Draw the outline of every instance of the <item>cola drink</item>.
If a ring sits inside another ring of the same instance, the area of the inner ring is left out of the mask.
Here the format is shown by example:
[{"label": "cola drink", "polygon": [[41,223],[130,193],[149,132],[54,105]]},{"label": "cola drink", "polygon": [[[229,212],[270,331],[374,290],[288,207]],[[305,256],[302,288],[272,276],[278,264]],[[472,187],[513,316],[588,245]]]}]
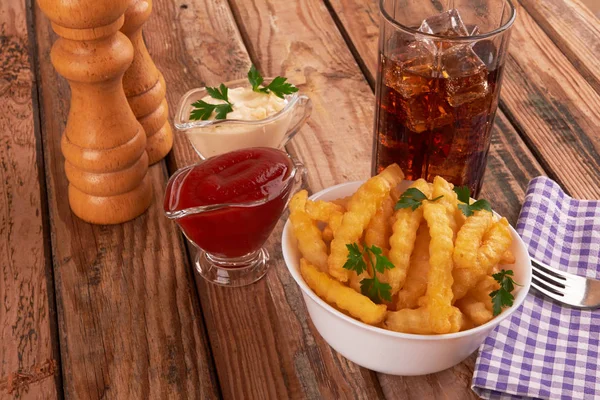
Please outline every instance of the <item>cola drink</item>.
[{"label": "cola drink", "polygon": [[479,26],[465,26],[457,10],[450,10],[422,21],[418,31],[442,37],[399,34],[390,36],[380,52],[377,86],[374,138],[373,173],[378,173],[391,163],[398,163],[408,179],[426,178],[429,182],[438,175],[458,186],[467,185],[475,196],[480,190],[490,143],[490,136],[498,101],[503,65],[499,60],[499,50],[494,40],[460,40],[471,32],[479,33]]}]

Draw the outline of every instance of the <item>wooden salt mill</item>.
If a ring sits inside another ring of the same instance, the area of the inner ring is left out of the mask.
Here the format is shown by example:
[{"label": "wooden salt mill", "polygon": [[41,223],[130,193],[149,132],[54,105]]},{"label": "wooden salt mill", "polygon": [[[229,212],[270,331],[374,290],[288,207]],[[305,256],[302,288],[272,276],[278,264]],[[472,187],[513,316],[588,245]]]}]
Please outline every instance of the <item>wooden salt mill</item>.
[{"label": "wooden salt mill", "polygon": [[172,131],[168,121],[168,106],[165,98],[166,88],[164,78],[155,65],[149,54],[142,37],[142,26],[149,17],[152,10],[152,0],[130,0],[128,8],[125,13],[125,21],[121,31],[128,36],[134,47],[134,58],[132,64],[125,73],[123,80],[124,90],[131,108],[146,132],[147,138],[146,148],[149,158],[149,163],[152,164],[162,159],[171,149],[173,142]]},{"label": "wooden salt mill", "polygon": [[129,4],[129,0],[38,0],[39,6],[52,22],[53,30],[60,36],[51,49],[51,60],[57,72],[68,80],[71,88],[70,110],[61,145],[65,160],[65,170],[69,183],[68,196],[72,211],[84,221],[99,224],[116,224],[132,219],[144,212],[152,201],[151,183],[147,174],[148,158],[146,151],[146,135],[129,106],[123,90],[122,79],[124,73],[133,60],[133,47],[125,35],[118,31],[125,20],[123,15]]}]

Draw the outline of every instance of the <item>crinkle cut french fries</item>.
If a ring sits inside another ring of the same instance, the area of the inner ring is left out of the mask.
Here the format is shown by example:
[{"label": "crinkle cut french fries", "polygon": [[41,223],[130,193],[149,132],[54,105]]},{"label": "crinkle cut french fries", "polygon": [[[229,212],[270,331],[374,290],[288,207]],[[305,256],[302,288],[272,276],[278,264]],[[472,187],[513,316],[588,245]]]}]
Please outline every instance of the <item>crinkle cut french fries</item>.
[{"label": "crinkle cut french fries", "polygon": [[[332,201],[308,200],[306,191],[297,192],[290,201],[290,219],[301,256],[301,274],[310,288],[326,302],[362,322],[401,332],[421,334],[439,334],[456,332],[484,324],[494,318],[490,293],[500,287],[491,275],[499,270],[499,266],[516,262],[510,250],[512,239],[506,218],[498,219],[489,211],[477,211],[467,218],[460,210],[458,199],[452,184],[437,176],[431,184],[421,179],[412,183],[411,187],[420,190],[426,197],[416,209],[394,207],[403,194],[399,188],[403,175],[399,167],[394,164],[368,180],[351,196]],[[380,282],[389,285],[392,302],[375,298],[361,286],[363,279],[373,279],[374,273]],[[349,255],[348,245],[355,245],[361,250],[366,268],[359,274],[352,270],[344,268]],[[363,249],[377,246],[394,267],[378,273],[371,263],[376,264]]]}]

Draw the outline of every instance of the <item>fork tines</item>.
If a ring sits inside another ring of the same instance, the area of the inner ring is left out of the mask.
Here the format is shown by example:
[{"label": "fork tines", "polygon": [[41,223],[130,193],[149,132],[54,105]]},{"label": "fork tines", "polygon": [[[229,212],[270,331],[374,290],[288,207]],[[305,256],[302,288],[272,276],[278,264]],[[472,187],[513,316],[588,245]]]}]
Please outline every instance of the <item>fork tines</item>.
[{"label": "fork tines", "polygon": [[558,270],[532,258],[532,286],[549,297],[561,302],[577,307],[594,307],[590,304],[587,304],[586,300],[587,290],[587,279],[583,277]]}]

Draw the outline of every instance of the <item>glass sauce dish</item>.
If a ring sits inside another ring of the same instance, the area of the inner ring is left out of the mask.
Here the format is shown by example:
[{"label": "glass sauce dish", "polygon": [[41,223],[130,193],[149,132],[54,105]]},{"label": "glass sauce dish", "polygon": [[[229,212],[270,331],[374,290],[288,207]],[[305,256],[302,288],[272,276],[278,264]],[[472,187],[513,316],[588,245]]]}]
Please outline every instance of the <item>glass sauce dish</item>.
[{"label": "glass sauce dish", "polygon": [[270,148],[250,148],[223,154],[181,169],[174,173],[167,184],[164,200],[165,215],[176,222],[186,237],[198,250],[195,265],[199,273],[210,282],[225,286],[245,286],[258,280],[267,272],[269,255],[263,246],[279,219],[293,191],[300,184],[304,167],[283,151]]},{"label": "glass sauce dish", "polygon": [[[310,115],[312,108],[312,103],[309,97],[298,92],[284,96],[285,106],[278,112],[263,119],[255,120],[234,119],[208,120],[190,120],[190,113],[193,108],[192,104],[208,95],[206,88],[198,88],[188,91],[181,99],[174,120],[174,125],[179,132],[185,133],[196,152],[203,159],[239,149],[253,147],[261,147],[282,148],[298,131]],[[251,86],[246,78],[225,83],[229,89]],[[265,78],[264,86],[268,85],[272,78]]]}]

